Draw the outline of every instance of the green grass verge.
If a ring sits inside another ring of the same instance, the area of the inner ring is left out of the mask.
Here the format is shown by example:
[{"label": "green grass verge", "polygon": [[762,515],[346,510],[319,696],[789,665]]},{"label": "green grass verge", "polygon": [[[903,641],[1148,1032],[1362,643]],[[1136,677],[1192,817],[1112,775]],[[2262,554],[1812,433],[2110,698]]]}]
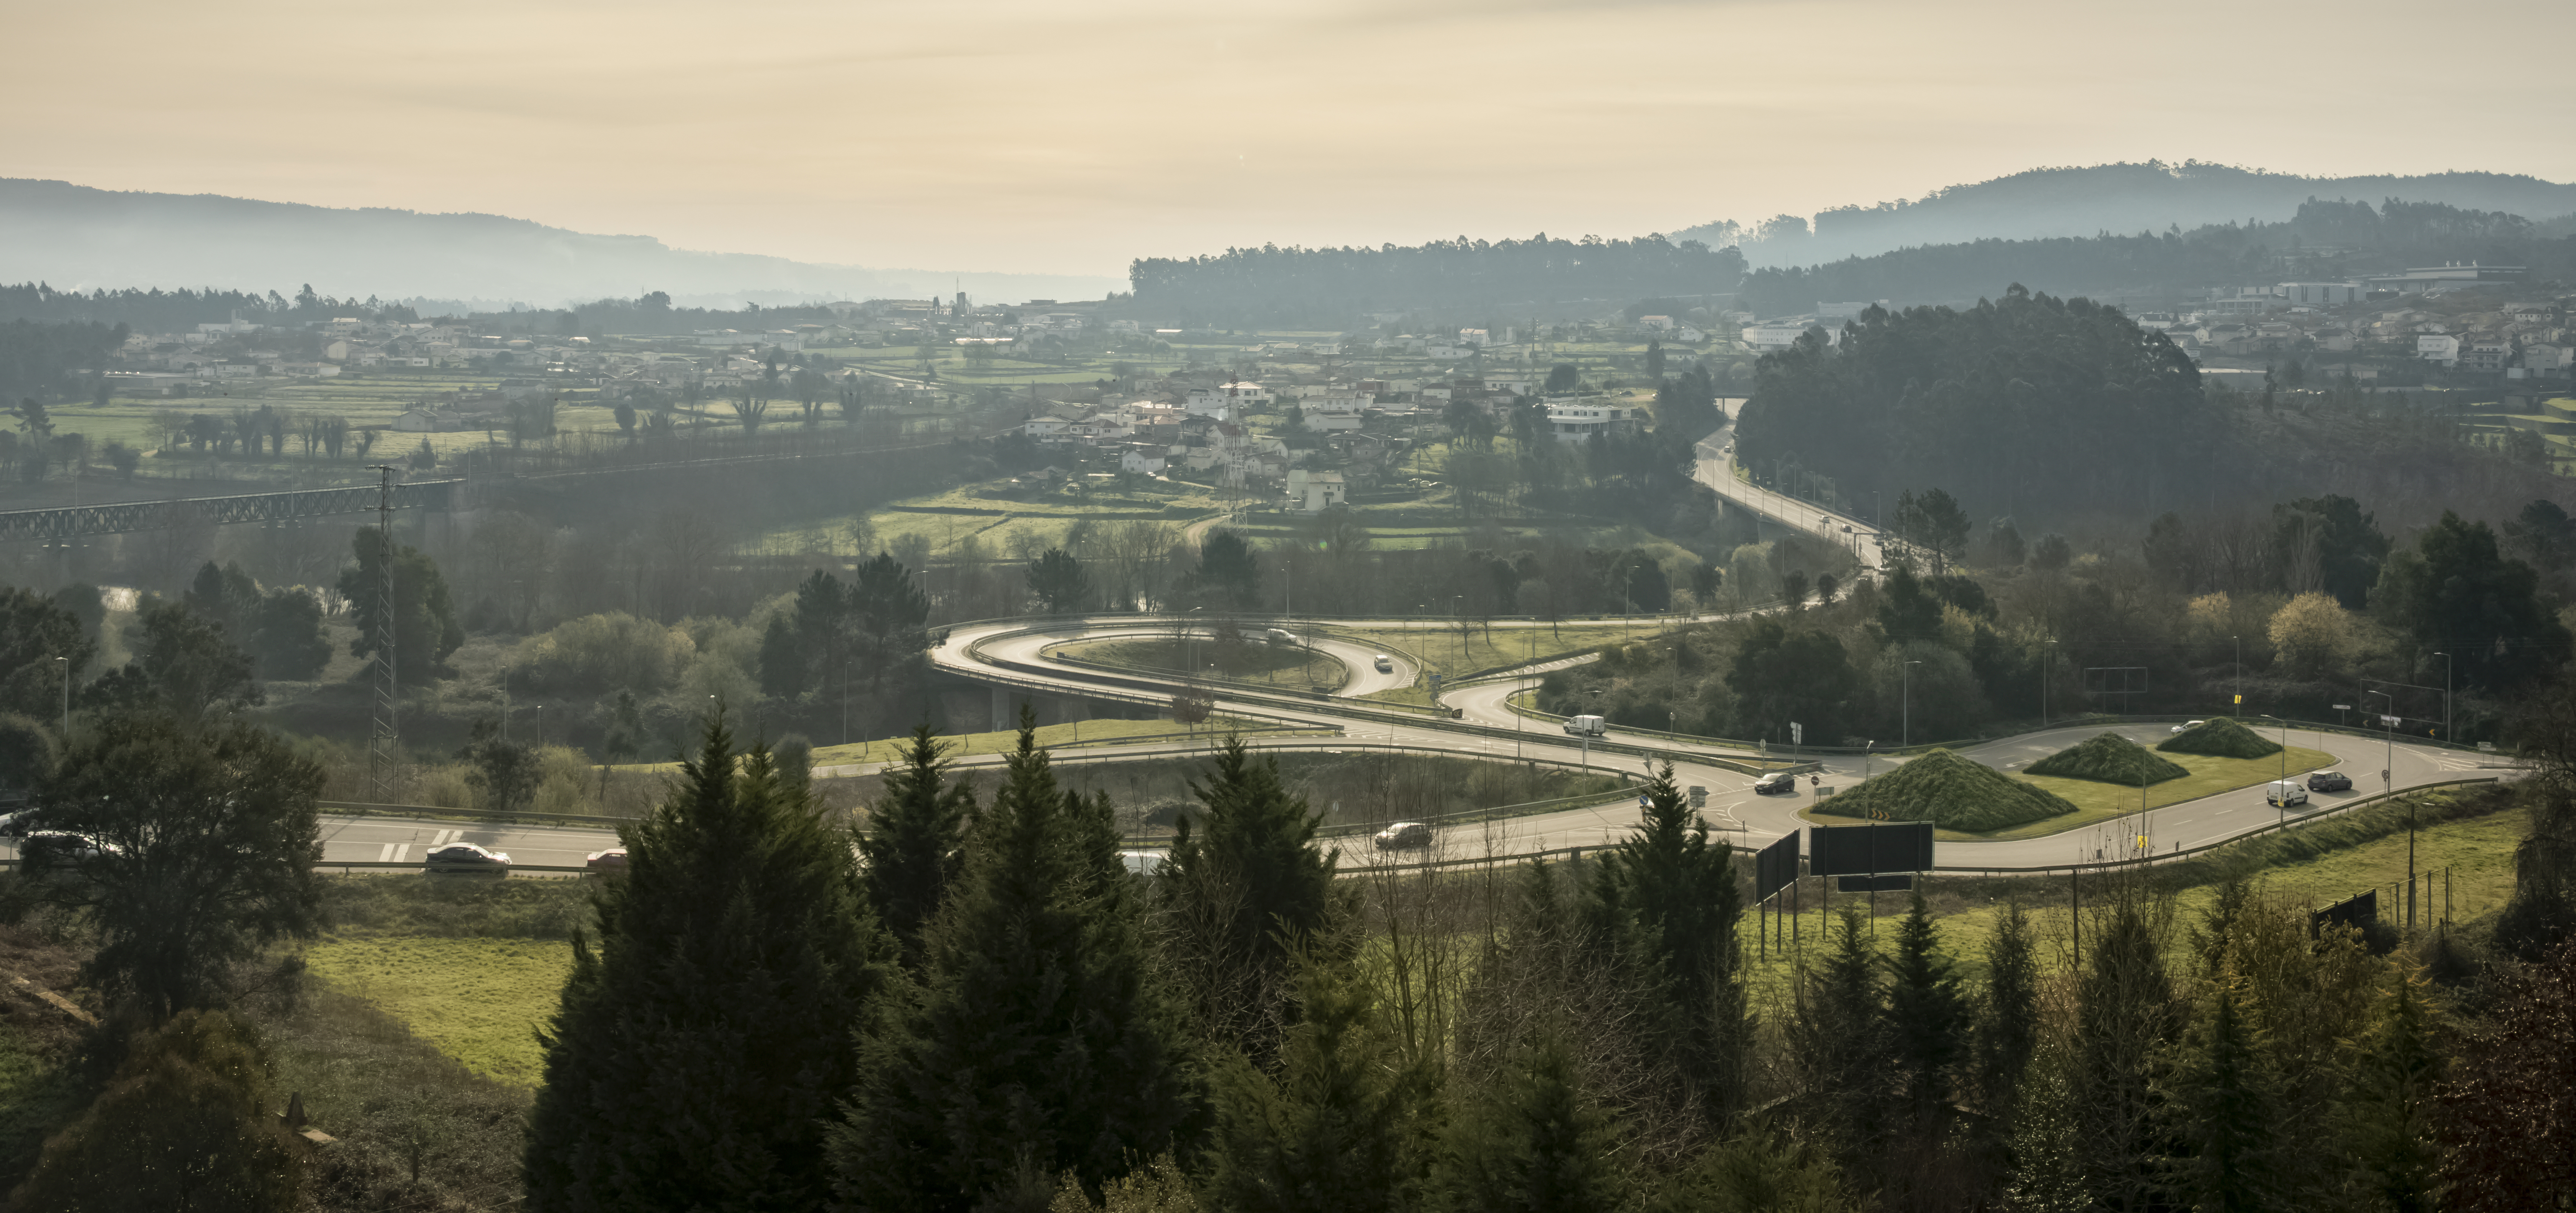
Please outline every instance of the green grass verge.
[{"label": "green grass verge", "polygon": [[573,957],[567,942],[543,939],[361,936],[326,940],[306,951],[310,970],[336,990],[371,1003],[472,1072],[513,1086],[533,1088],[542,1078],[542,1056],[532,1030],[556,1009]]},{"label": "green grass verge", "polygon": [[[2513,850],[2528,831],[2527,815],[2505,788],[2430,791],[2273,834],[2238,841],[2194,858],[2147,869],[2145,879],[2173,898],[2177,924],[2166,939],[2169,963],[2180,960],[2188,939],[2182,926],[2196,921],[2214,901],[2217,888],[2230,877],[2248,880],[2262,893],[2304,907],[2321,907],[2363,891],[2382,890],[2383,917],[2402,922],[2386,890],[2408,874],[2407,812],[2411,802],[2421,824],[2413,839],[2416,872],[2450,871],[2451,918],[2463,924],[2500,910],[2514,888]],[[2003,899],[2018,898],[2032,911],[2043,965],[2053,970],[2068,956],[2068,878],[2054,877],[1930,879],[1924,887],[1946,951],[1971,983],[1984,979],[1984,957]],[[1796,950],[1746,948],[1756,1008],[1785,1017],[1795,965],[1819,957],[1821,919],[1813,882],[1807,883]],[[1879,894],[1878,944],[1890,948],[1906,894]],[[1836,895],[1832,905],[1866,901],[1862,895]],[[1750,914],[1742,927],[1748,945],[1754,937]],[[2441,887],[2438,882],[2430,905],[2439,910]]]},{"label": "green grass verge", "polygon": [[[1192,728],[1167,719],[1147,720],[1104,719],[1040,726],[1036,731],[1037,744],[1043,748],[1065,748],[1077,743],[1115,742],[1123,744],[1141,744],[1162,741],[1209,741],[1231,730],[1264,736],[1332,736],[1333,730],[1319,728],[1285,729],[1264,727],[1248,721],[1217,719]],[[816,748],[813,759],[818,766],[862,764],[895,761],[909,737]],[[941,736],[951,757],[1012,752],[1017,749],[1018,733],[1014,730]],[[1093,747],[1085,745],[1077,754]]]},{"label": "green grass verge", "polygon": [[[1226,679],[1302,690],[1318,685],[1337,688],[1351,673],[1338,659],[1310,649],[1243,644],[1214,673]],[[1203,639],[1195,643],[1164,639],[1142,638],[1082,642],[1048,648],[1047,654],[1161,674],[1180,674],[1196,663],[1205,664],[1214,660],[1215,646]]]},{"label": "green grass verge", "polygon": [[1386,628],[1368,629],[1335,627],[1330,629],[1334,636],[1416,656],[1431,669],[1452,676],[1540,661],[1626,641],[1642,640],[1657,633],[1652,624],[1606,625],[1588,623],[1555,627],[1469,628],[1464,638],[1457,627]]},{"label": "green grass verge", "polygon": [[2164,758],[2117,733],[2106,731],[2024,768],[2025,774],[2104,782],[2134,787],[2189,775],[2187,768]]},{"label": "green grass verge", "polygon": [[2264,757],[2278,754],[2282,748],[2280,744],[2260,736],[2231,717],[2216,717],[2174,736],[2157,747],[2159,751],[2174,754],[2191,754],[2243,759]]},{"label": "green grass verge", "polygon": [[[2268,782],[2282,777],[2283,755],[2265,758],[2243,759],[2184,754],[2174,756],[2187,774],[2149,786],[2144,807],[2153,809]],[[2006,840],[2061,832],[2139,812],[2141,798],[2135,785],[2125,786],[2082,779],[2022,776],[2023,781],[2046,790],[2076,804],[2077,815],[2018,829],[1977,835],[1990,840]],[[2307,771],[2335,765],[2336,757],[2321,751],[2294,747],[2287,755],[2287,770],[2293,778]]]},{"label": "green grass verge", "polygon": [[1942,828],[1971,834],[2010,829],[2074,813],[2077,805],[2032,781],[2020,781],[1944,749],[1935,749],[1883,775],[1876,776],[1819,803],[1812,812],[1823,815],[1896,821],[1929,821]]}]

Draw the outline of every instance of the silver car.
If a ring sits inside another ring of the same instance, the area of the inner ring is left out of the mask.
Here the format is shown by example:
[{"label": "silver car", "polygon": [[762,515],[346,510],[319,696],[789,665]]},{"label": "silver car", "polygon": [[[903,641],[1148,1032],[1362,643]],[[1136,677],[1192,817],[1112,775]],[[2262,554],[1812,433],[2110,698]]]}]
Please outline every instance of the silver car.
[{"label": "silver car", "polygon": [[433,849],[424,857],[423,870],[427,873],[446,873],[507,875],[511,864],[510,856],[475,844],[458,842]]},{"label": "silver car", "polygon": [[1381,850],[1414,849],[1427,848],[1432,840],[1432,828],[1429,824],[1420,822],[1397,822],[1374,835],[1375,846]]}]

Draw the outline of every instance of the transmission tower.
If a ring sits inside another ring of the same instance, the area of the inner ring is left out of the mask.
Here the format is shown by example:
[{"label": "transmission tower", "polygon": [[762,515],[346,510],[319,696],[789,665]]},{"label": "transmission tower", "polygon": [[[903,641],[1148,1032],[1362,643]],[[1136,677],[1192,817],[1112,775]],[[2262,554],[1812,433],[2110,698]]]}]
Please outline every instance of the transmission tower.
[{"label": "transmission tower", "polygon": [[391,803],[398,759],[399,728],[398,713],[398,686],[395,657],[395,545],[391,529],[392,465],[371,465],[380,472],[378,595],[374,652],[376,689],[369,755],[370,795],[374,803]]}]

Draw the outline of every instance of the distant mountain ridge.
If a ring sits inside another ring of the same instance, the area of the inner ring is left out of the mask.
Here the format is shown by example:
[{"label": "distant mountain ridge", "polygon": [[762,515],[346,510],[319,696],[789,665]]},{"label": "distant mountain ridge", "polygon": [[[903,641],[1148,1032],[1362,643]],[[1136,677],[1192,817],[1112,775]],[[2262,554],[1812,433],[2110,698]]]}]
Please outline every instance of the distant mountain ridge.
[{"label": "distant mountain ridge", "polygon": [[540,307],[663,290],[683,301],[748,300],[771,303],[797,298],[921,297],[963,289],[979,301],[1097,298],[1126,284],[1110,277],[889,269],[802,262],[775,256],[679,250],[649,236],[588,234],[502,216],[472,213],[433,214],[386,208],[347,209],[219,196],[110,191],[58,181],[0,178],[0,281],[44,281],[59,289],[225,287],[295,292],[305,282],[330,295],[513,300]]},{"label": "distant mountain ridge", "polygon": [[2290,218],[2309,197],[2380,202],[2388,198],[2445,203],[2465,209],[2506,212],[2537,221],[2576,212],[2576,187],[2522,175],[2460,171],[2414,176],[2312,177],[2189,161],[2178,164],[2151,162],[2037,169],[1936,191],[1918,200],[1830,208],[1810,217],[1784,215],[1751,223],[1720,220],[1671,233],[1672,240],[1697,239],[1718,247],[1735,243],[1755,267],[1818,263],[1909,247],[1981,240],[2126,235],[2253,219],[2274,223]]}]

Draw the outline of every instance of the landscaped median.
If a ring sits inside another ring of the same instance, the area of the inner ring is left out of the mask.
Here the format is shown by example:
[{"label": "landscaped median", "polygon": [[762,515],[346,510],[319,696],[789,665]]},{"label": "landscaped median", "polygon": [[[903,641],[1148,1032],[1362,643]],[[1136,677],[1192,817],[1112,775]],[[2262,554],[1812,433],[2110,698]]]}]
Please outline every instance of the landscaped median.
[{"label": "landscaped median", "polygon": [[[2097,738],[2036,763],[2026,772],[1993,771],[1942,749],[1908,761],[1800,812],[1808,820],[1868,816],[1888,803],[1956,806],[1942,813],[1908,811],[1894,820],[1935,820],[1936,838],[1946,841],[2004,841],[2053,835],[2148,811],[2285,778],[2284,756],[2237,758],[2174,752],[2155,753],[2130,745],[2145,757],[2182,771],[2148,784],[2142,793],[2137,783],[2032,773],[2043,769],[2082,770],[2111,775],[2147,768],[2144,760],[2118,754]],[[1976,788],[1994,788],[1996,781],[2040,795],[2066,807],[2052,814],[1998,814],[1974,807],[1982,800],[2019,803],[2027,799],[2018,793],[1989,798],[1969,787],[1969,780],[1905,776],[1938,755],[1945,760],[1928,771],[1956,775],[1958,766],[1976,767],[1988,777],[1974,780]],[[2287,778],[2334,765],[2339,760],[2323,751],[2293,747],[2286,755]],[[1896,779],[1895,793],[1876,791],[1871,785]],[[1920,794],[1905,790],[1917,781],[1927,786]]]}]

